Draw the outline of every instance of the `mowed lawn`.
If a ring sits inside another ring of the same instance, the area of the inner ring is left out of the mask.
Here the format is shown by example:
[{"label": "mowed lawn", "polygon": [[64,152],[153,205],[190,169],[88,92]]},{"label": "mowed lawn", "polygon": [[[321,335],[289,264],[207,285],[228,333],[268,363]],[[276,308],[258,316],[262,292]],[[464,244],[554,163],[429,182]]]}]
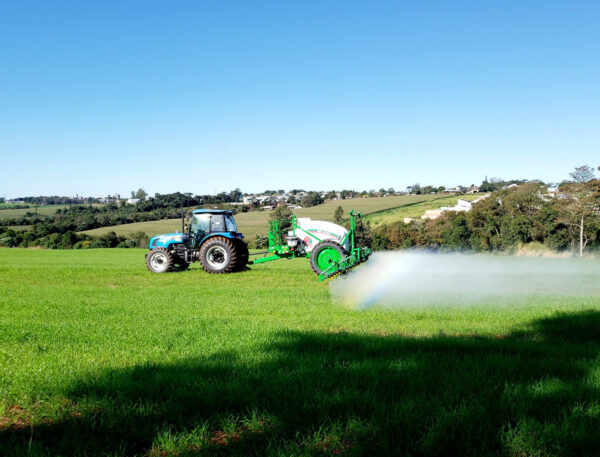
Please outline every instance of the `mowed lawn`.
[{"label": "mowed lawn", "polygon": [[425,308],[353,310],[331,300],[327,283],[319,283],[305,259],[278,261],[232,275],[208,275],[195,264],[189,271],[159,275],[146,272],[143,250],[89,250],[67,251],[0,249],[0,456],[46,456],[347,455],[428,455],[492,456],[600,455],[600,301],[598,297],[540,297],[524,307]]},{"label": "mowed lawn", "polygon": [[[329,201],[323,204],[293,211],[299,217],[310,217],[314,219],[332,221],[336,208],[341,205],[346,214],[353,209],[368,215],[377,212],[428,201],[440,197],[435,195],[413,195],[409,196],[398,196],[374,198],[359,198],[348,200]],[[150,236],[181,230],[181,218],[156,221],[126,224],[89,230],[81,233],[97,236],[113,231],[120,235],[127,235],[141,231]],[[239,213],[235,215],[236,222],[240,231],[245,235],[248,240],[252,240],[258,235],[266,235],[269,228],[269,219],[270,211],[255,211],[247,213]]]}]

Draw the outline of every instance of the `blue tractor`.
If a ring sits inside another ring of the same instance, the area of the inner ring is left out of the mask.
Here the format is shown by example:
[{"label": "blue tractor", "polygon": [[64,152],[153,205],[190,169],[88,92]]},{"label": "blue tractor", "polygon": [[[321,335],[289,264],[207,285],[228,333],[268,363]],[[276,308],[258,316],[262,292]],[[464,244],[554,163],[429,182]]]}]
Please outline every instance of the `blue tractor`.
[{"label": "blue tractor", "polygon": [[200,261],[205,271],[216,274],[221,273],[228,273],[245,269],[249,258],[249,252],[242,234],[238,232],[232,211],[223,210],[197,209],[192,212],[190,223],[187,230],[182,226],[182,233],[173,233],[160,235],[152,237],[149,242],[150,251],[146,256],[146,264],[149,271],[156,273],[162,273],[178,269],[182,270],[188,268],[191,262]]}]

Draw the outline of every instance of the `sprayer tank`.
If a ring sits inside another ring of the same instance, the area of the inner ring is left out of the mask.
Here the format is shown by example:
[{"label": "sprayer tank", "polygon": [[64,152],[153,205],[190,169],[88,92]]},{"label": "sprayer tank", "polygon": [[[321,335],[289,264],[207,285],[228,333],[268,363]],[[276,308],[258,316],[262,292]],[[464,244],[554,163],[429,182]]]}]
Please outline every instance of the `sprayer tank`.
[{"label": "sprayer tank", "polygon": [[[321,241],[329,240],[338,242],[347,252],[349,248],[348,230],[341,226],[327,221],[312,220],[311,218],[298,218],[295,236],[299,237],[303,247],[306,252],[311,252],[314,247]],[[292,231],[288,233],[289,237],[294,235]]]}]

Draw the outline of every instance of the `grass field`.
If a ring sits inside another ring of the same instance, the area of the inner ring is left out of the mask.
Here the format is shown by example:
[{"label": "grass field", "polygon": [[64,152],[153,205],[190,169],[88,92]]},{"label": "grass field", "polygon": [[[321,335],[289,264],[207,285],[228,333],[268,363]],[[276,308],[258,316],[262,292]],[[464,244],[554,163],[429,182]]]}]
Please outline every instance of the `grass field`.
[{"label": "grass field", "polygon": [[390,223],[399,221],[403,221],[405,217],[418,219],[428,210],[437,209],[443,206],[454,206],[457,202],[459,198],[464,200],[471,201],[479,197],[484,194],[470,194],[458,196],[447,196],[427,201],[410,204],[369,215],[366,219],[370,221],[374,226],[384,223]]},{"label": "grass field", "polygon": [[358,311],[331,300],[328,284],[318,283],[306,260],[278,261],[236,274],[216,276],[203,273],[196,264],[189,271],[160,275],[149,274],[144,267],[144,250],[93,250],[65,251],[0,249],[0,456],[32,456],[369,455],[548,456],[552,455],[600,455],[600,302],[598,297],[538,297],[525,307],[432,308]]},{"label": "grass field", "polygon": [[[28,212],[35,213],[37,210],[33,206],[29,208],[22,208],[18,209],[12,208],[0,208],[0,221],[10,218],[17,218],[23,216]],[[54,214],[56,210],[68,207],[70,205],[49,205],[45,206],[39,206],[37,209],[38,214],[46,216],[50,216]]]},{"label": "grass field", "polygon": [[14,231],[27,231],[31,230],[33,226],[31,225],[23,225],[19,226],[8,226],[7,228]]},{"label": "grass field", "polygon": [[[401,196],[331,201],[314,207],[294,211],[298,217],[309,217],[322,220],[332,220],[336,208],[341,205],[346,213],[352,209],[367,214],[426,201],[440,197],[435,195],[414,195],[412,196]],[[181,219],[169,219],[167,220],[127,224],[116,226],[99,228],[82,232],[91,235],[99,236],[114,230],[118,235],[128,235],[135,232],[141,231],[151,236],[181,230]],[[248,213],[239,213],[235,217],[238,228],[248,239],[252,240],[257,235],[266,235],[269,227],[269,211],[256,211]]]}]

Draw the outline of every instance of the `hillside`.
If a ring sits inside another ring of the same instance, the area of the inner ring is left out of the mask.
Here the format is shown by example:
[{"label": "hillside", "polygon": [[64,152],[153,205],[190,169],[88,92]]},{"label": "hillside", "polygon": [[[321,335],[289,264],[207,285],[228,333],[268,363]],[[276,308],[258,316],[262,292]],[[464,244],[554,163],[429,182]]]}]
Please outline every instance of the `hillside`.
[{"label": "hillside", "polygon": [[[437,195],[412,195],[410,196],[399,196],[387,197],[329,201],[317,206],[295,210],[295,214],[299,217],[310,217],[314,219],[332,220],[335,209],[341,205],[346,213],[353,209],[367,215],[410,205],[411,206],[441,198]],[[87,234],[97,236],[113,231],[120,235],[126,235],[141,231],[151,236],[158,234],[181,230],[181,219],[168,219],[166,220],[126,224],[95,229],[81,232]],[[257,235],[267,234],[270,211],[256,211],[247,213],[239,213],[235,217],[239,229],[248,239],[252,239]]]},{"label": "hillside", "polygon": [[[36,213],[36,208],[33,206],[26,208],[22,208],[0,207],[0,221],[7,219],[18,218],[23,216],[27,213]],[[61,209],[66,208],[71,205],[46,205],[44,206],[39,206],[37,209],[37,214],[45,216],[53,216],[57,209]]]},{"label": "hillside", "polygon": [[381,224],[394,222],[407,218],[420,218],[427,210],[436,209],[445,206],[454,206],[459,199],[470,201],[474,200],[484,194],[470,194],[466,195],[456,196],[454,195],[441,197],[422,202],[418,202],[372,214],[366,217],[372,224],[376,226]]}]

